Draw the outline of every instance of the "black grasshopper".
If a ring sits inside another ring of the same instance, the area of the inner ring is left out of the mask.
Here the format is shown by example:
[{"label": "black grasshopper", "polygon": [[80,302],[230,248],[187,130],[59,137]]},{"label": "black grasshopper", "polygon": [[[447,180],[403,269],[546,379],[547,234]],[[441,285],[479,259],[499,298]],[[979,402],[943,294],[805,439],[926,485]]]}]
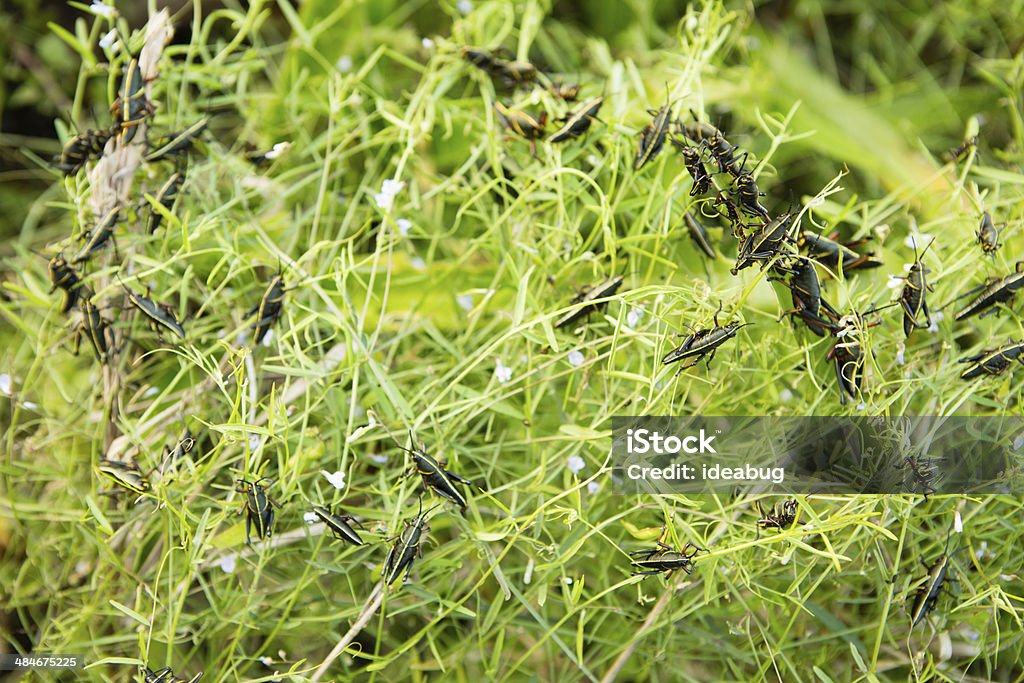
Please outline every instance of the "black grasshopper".
[{"label": "black grasshopper", "polygon": [[256,316],[256,320],[253,325],[255,343],[259,344],[275,322],[279,319],[282,311],[284,296],[287,291],[282,274],[277,274],[272,278],[258,304],[247,313],[245,317]]},{"label": "black grasshopper", "polygon": [[176,318],[171,307],[156,302],[148,297],[150,291],[147,286],[147,296],[140,295],[131,289],[121,281],[121,285],[130,303],[144,315],[151,328],[158,333],[163,329],[174,333],[182,339],[187,338],[182,326]]},{"label": "black grasshopper", "polygon": [[926,564],[921,560],[928,572],[923,582],[916,591],[911,606],[911,630],[936,608],[941,593],[944,588],[951,562],[952,555],[948,553],[949,548],[950,534],[947,533],[946,544],[942,555],[931,565]]},{"label": "black grasshopper", "polygon": [[63,172],[65,176],[74,175],[90,159],[101,157],[107,142],[117,129],[110,129],[90,130],[75,136],[67,141],[62,148],[60,155],[54,157],[50,165]]},{"label": "black grasshopper", "polygon": [[680,139],[673,137],[671,142],[680,150],[684,165],[693,181],[689,195],[693,196],[705,194],[710,191],[711,177],[703,163],[700,151],[695,147],[686,144]]},{"label": "black grasshopper", "polygon": [[[813,333],[820,337],[834,333],[837,329],[835,322],[840,317],[838,313],[821,295],[821,285],[813,260],[797,257],[785,266],[776,266],[775,271],[789,276],[788,281],[782,277],[770,277],[769,280],[781,282],[790,290],[793,308],[784,314],[801,319]],[[829,317],[822,317],[823,312]]]},{"label": "black grasshopper", "polygon": [[500,58],[492,51],[486,51],[475,48],[463,47],[461,51],[462,56],[473,65],[489,74],[493,78],[501,79],[505,86],[512,87],[531,82],[538,76],[538,70],[534,65],[525,61],[512,61]]},{"label": "black grasshopper", "polygon": [[[926,280],[928,270],[921,259],[935,240],[932,240],[920,255],[916,255],[915,260],[905,278],[905,284],[901,292],[899,301],[903,312],[903,327],[906,337],[909,338],[914,330],[920,328],[927,328],[932,324],[926,301],[926,293],[933,290]],[[919,322],[919,318],[922,312],[925,318],[924,322]]]},{"label": "black grasshopper", "polygon": [[150,483],[136,463],[128,463],[121,461],[105,459],[101,459],[98,464],[98,472],[108,478],[123,489],[141,496],[147,493],[151,487]]},{"label": "black grasshopper", "polygon": [[62,254],[58,254],[49,261],[48,267],[51,284],[50,294],[59,288],[65,292],[65,299],[61,312],[66,313],[76,306],[83,295],[87,297],[91,295],[77,274],[64,258]]},{"label": "black grasshopper", "polygon": [[957,147],[950,150],[946,153],[947,160],[951,162],[956,162],[970,149],[976,145],[978,140],[977,136],[970,136],[962,143]]},{"label": "black grasshopper", "polygon": [[146,162],[156,162],[172,156],[182,155],[190,151],[195,141],[207,126],[209,121],[208,117],[203,117],[181,131],[167,135],[149,152],[143,157]]},{"label": "black grasshopper", "polygon": [[246,495],[245,502],[241,512],[246,512],[246,544],[251,546],[251,528],[255,526],[258,538],[262,539],[271,537],[275,514],[274,508],[281,509],[281,505],[267,495],[263,483],[271,480],[264,478],[254,481],[240,479],[235,481],[235,491]]},{"label": "black grasshopper", "polygon": [[922,491],[926,501],[929,494],[934,494],[938,492],[934,486],[935,474],[933,467],[933,461],[941,459],[935,458],[928,460],[914,456],[906,456],[900,466],[903,469],[909,469],[910,471],[913,489]]},{"label": "black grasshopper", "polygon": [[356,520],[351,515],[339,515],[334,513],[329,507],[317,506],[313,506],[312,511],[320,521],[324,523],[328,530],[337,538],[359,547],[365,543],[348,522]]},{"label": "black grasshopper", "polygon": [[875,254],[871,251],[863,255],[853,251],[852,247],[859,246],[868,240],[859,240],[854,242],[842,243],[836,241],[837,234],[831,237],[827,237],[804,229],[799,238],[799,246],[813,259],[833,270],[839,269],[841,263],[843,275],[858,269],[876,268],[884,264],[880,261],[870,258]]},{"label": "black grasshopper", "polygon": [[475,66],[491,75],[496,75],[498,71],[498,60],[491,52],[468,47],[463,47],[461,50],[462,57]]},{"label": "black grasshopper", "polygon": [[790,232],[794,218],[792,213],[786,212],[767,222],[751,233],[743,237],[738,251],[736,265],[729,271],[734,275],[757,262],[761,263],[762,270],[774,257],[780,254],[785,243],[793,241]]},{"label": "black grasshopper", "polygon": [[86,239],[86,243],[78,254],[70,261],[75,264],[83,262],[89,259],[93,253],[102,248],[113,236],[115,227],[120,218],[120,208],[113,208],[106,214],[88,234]]},{"label": "black grasshopper", "polygon": [[[980,313],[983,317],[997,310],[993,308],[996,304],[1008,302],[1012,300],[1016,291],[1024,287],[1024,261],[1018,261],[1015,267],[1015,271],[1001,278],[990,278],[982,285],[967,294],[982,290],[980,294],[962,309],[955,314],[955,320],[961,321]],[[992,311],[987,311],[990,307]]]},{"label": "black grasshopper", "polygon": [[717,253],[711,243],[709,235],[706,228],[702,225],[690,211],[685,211],[683,216],[689,236],[696,246],[707,256],[713,259],[717,257]]},{"label": "black grasshopper", "polygon": [[985,375],[994,376],[1002,373],[1009,368],[1013,361],[1024,363],[1024,341],[1012,341],[995,349],[986,350],[972,356],[960,359],[959,363],[972,363],[972,365],[962,372],[961,379],[968,380]]},{"label": "black grasshopper", "polygon": [[612,296],[621,286],[624,280],[623,276],[617,275],[597,285],[586,288],[578,293],[570,303],[570,306],[580,304],[578,308],[563,315],[555,322],[554,327],[558,329],[575,322],[608,303],[602,300]]},{"label": "black grasshopper", "polygon": [[[658,540],[656,548],[630,552],[631,563],[639,569],[631,573],[632,576],[643,575],[651,575],[666,572],[670,573],[676,570],[682,570],[688,574],[692,573],[695,564],[693,560],[697,553],[707,550],[688,542],[681,551],[675,551],[669,546]],[[688,552],[691,548],[693,552]]]},{"label": "black grasshopper", "polygon": [[494,108],[502,125],[507,129],[522,137],[530,142],[531,153],[535,155],[535,141],[543,136],[547,118],[547,112],[542,112],[539,117],[535,117],[523,111],[510,109],[500,102],[494,102]]},{"label": "black grasshopper", "polygon": [[539,70],[532,64],[528,62],[519,60],[502,60],[498,59],[494,61],[494,66],[491,74],[502,79],[505,85],[510,88],[532,82],[536,79]]},{"label": "black grasshopper", "polygon": [[184,433],[174,446],[166,450],[165,459],[173,463],[187,456],[194,448],[196,444],[196,440],[194,436],[187,427]]},{"label": "black grasshopper", "polygon": [[766,195],[760,190],[751,173],[743,172],[735,178],[734,184],[735,186],[731,192],[738,195],[739,203],[741,210],[751,215],[762,218],[766,221],[770,219],[770,215],[768,211],[759,201],[759,197]]},{"label": "black grasshopper", "polygon": [[113,107],[117,124],[120,129],[121,138],[124,144],[131,142],[135,135],[137,127],[143,123],[153,112],[153,106],[146,97],[145,88],[145,80],[142,74],[138,60],[133,57],[125,67],[119,92],[119,97]]},{"label": "black grasshopper", "polygon": [[[176,172],[162,185],[154,197],[154,201],[170,212],[172,208],[185,179],[184,173]],[[153,234],[159,228],[164,216],[156,208],[151,208],[149,216],[147,220],[147,234]]]},{"label": "black grasshopper", "polygon": [[658,110],[648,110],[648,114],[654,118],[641,132],[640,146],[634,164],[634,170],[639,170],[656,156],[663,148],[669,128],[672,124],[672,111],[670,105],[668,102]]},{"label": "black grasshopper", "polygon": [[679,372],[695,365],[707,356],[707,364],[709,368],[718,347],[736,335],[738,330],[751,323],[730,323],[722,327],[716,318],[722,307],[721,303],[714,316],[714,327],[710,329],[697,329],[685,338],[682,344],[665,355],[662,359],[662,363],[667,365],[688,358],[694,358],[693,361],[681,367]]},{"label": "black grasshopper", "polygon": [[465,513],[467,502],[465,497],[454,484],[458,483],[469,486],[474,486],[473,482],[458,475],[444,468],[433,458],[422,449],[416,448],[412,433],[410,433],[410,444],[414,447],[410,449],[398,445],[412,457],[413,465],[407,476],[417,473],[421,476],[424,490],[432,490],[437,494],[455,504]]},{"label": "black grasshopper", "polygon": [[187,680],[176,676],[170,667],[165,667],[155,671],[145,667],[143,671],[144,679],[144,683],[196,683],[204,676],[202,671]]},{"label": "black grasshopper", "polygon": [[549,89],[554,96],[567,102],[576,102],[582,86],[579,84],[575,83],[553,82]]},{"label": "black grasshopper", "polygon": [[724,191],[720,191],[716,195],[715,199],[713,203],[715,207],[722,207],[718,215],[724,215],[731,225],[733,236],[739,239],[745,238],[745,226],[736,206]]},{"label": "black grasshopper", "polygon": [[80,309],[82,313],[82,319],[75,332],[74,339],[73,353],[77,355],[79,351],[81,338],[84,334],[88,338],[100,362],[105,364],[109,357],[111,349],[108,339],[109,324],[102,316],[98,307],[91,300],[82,298],[80,302]]},{"label": "black grasshopper", "polygon": [[417,516],[412,522],[405,521],[406,526],[397,537],[393,537],[394,543],[385,560],[382,572],[382,578],[389,586],[401,575],[408,572],[417,556],[422,556],[421,542],[423,533],[430,530],[426,525],[426,517],[436,506],[430,508],[426,512],[422,511],[422,498],[420,504],[420,511]]},{"label": "black grasshopper", "polygon": [[756,505],[758,513],[762,517],[756,521],[757,529],[757,539],[761,529],[773,528],[782,531],[792,526],[796,521],[799,508],[799,503],[795,500],[784,500],[779,509],[775,504],[766,515],[758,501]]},{"label": "black grasshopper", "polygon": [[984,253],[994,255],[996,250],[1002,245],[999,242],[1000,232],[996,227],[988,211],[984,211],[980,220],[977,236],[977,240],[981,247]]},{"label": "black grasshopper", "polygon": [[865,323],[862,315],[848,315],[840,318],[834,334],[837,340],[827,355],[827,359],[833,362],[840,394],[841,404],[845,405],[848,400],[858,398],[862,388],[866,356],[861,337],[863,330],[867,327],[877,326],[879,322]]},{"label": "black grasshopper", "polygon": [[604,101],[604,97],[597,97],[583,104],[578,111],[566,117],[564,125],[549,138],[549,142],[557,143],[584,135],[589,129],[593,120],[597,119],[597,114]]}]

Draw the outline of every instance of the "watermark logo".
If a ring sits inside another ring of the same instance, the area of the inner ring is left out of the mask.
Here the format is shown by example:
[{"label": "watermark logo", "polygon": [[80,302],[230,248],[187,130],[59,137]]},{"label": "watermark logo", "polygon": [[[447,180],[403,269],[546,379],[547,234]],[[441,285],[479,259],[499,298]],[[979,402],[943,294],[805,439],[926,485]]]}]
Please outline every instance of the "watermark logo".
[{"label": "watermark logo", "polygon": [[627,453],[641,455],[651,453],[662,455],[666,455],[682,453],[693,454],[713,454],[718,453],[712,445],[715,435],[708,436],[703,428],[695,435],[686,436],[681,438],[673,434],[664,437],[660,432],[642,428],[638,429],[630,429],[626,430]]}]

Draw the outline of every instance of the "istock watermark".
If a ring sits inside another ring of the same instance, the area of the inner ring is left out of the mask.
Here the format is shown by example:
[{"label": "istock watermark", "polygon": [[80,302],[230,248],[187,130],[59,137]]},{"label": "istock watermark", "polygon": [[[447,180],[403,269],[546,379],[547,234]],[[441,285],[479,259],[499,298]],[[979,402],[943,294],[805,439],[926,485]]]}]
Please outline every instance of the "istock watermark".
[{"label": "istock watermark", "polygon": [[872,493],[877,494],[1024,493],[1024,417],[795,417],[643,417],[613,417],[613,488],[620,493],[692,493],[754,491],[784,493]]},{"label": "istock watermark", "polygon": [[685,453],[716,453],[712,443],[716,436],[708,436],[702,428],[697,435],[685,436],[681,438],[673,434],[664,436],[659,432],[641,428],[636,430],[630,428],[626,430],[627,452],[631,454],[644,454],[650,452],[661,454],[686,452]]}]

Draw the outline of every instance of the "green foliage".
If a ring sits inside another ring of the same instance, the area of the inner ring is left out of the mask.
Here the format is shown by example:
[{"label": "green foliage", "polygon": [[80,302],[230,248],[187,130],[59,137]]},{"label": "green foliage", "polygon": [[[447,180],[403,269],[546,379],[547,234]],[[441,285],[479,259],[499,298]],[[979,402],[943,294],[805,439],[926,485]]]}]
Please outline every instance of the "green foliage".
[{"label": "green foliage", "polygon": [[[0,464],[0,634],[13,645],[26,635],[40,652],[85,654],[89,680],[128,680],[140,662],[214,680],[310,679],[355,622],[361,627],[323,680],[521,679],[724,680],[1015,680],[1022,672],[1021,500],[1011,497],[810,496],[800,498],[803,525],[755,537],[757,496],[627,497],[611,492],[609,418],[624,414],[782,415],[1022,414],[1022,367],[971,383],[960,381],[958,358],[1022,335],[1020,298],[996,316],[954,324],[952,310],[905,341],[896,308],[864,337],[870,355],[862,399],[841,406],[827,352],[835,341],[777,321],[790,307],[789,293],[756,268],[729,274],[736,247],[727,230],[712,231],[723,254],[709,262],[690,244],[681,215],[694,205],[687,173],[669,146],[639,173],[632,170],[639,131],[668,99],[681,119],[702,111],[750,155],[771,213],[804,207],[803,228],[868,239],[885,268],[827,281],[827,296],[842,312],[863,311],[895,299],[885,279],[915,257],[904,238],[927,233],[940,241],[927,255],[933,313],[982,280],[1009,272],[1023,252],[1022,210],[1019,23],[972,13],[966,3],[897,11],[885,3],[796,3],[790,16],[772,2],[755,8],[698,2],[676,16],[677,2],[571,3],[475,1],[467,15],[454,3],[336,2],[196,4],[175,18],[191,39],[167,47],[151,89],[154,133],[182,128],[209,112],[211,130],[189,162],[181,197],[154,237],[143,231],[152,196],[172,171],[169,163],[141,167],[117,242],[87,264],[87,281],[123,347],[108,367],[68,352],[77,314],[63,317],[39,253],[76,252],[75,237],[94,224],[87,173],[42,184],[23,220],[2,230],[20,237],[5,253],[0,338],[12,395],[0,405],[5,456]],[[499,127],[491,102],[562,116],[574,108],[541,89],[507,90],[460,57],[464,45],[503,49],[608,98],[586,138],[535,150]],[[418,510],[419,477],[403,478],[409,460],[396,444],[410,432],[453,471],[478,483],[464,518],[447,504],[435,511],[410,579],[373,604],[388,542]],[[95,46],[113,24],[84,13],[59,43],[84,53],[76,81],[59,81],[79,123],[103,126],[125,56]],[[941,549],[955,508],[964,516],[963,552],[953,558],[956,585],[927,624],[912,631],[903,603]],[[659,361],[689,326],[708,326],[721,302],[721,322],[750,322],[713,359],[678,375]],[[631,578],[628,552],[653,546],[665,526],[668,544],[705,546],[692,576]],[[266,493],[281,504],[271,541],[248,548],[234,478],[272,477]],[[187,344],[160,338],[123,304],[117,274],[186,321]],[[578,287],[616,274],[627,280],[616,300],[576,329],[552,329]],[[137,461],[154,485],[142,502],[106,495],[95,466],[102,457]],[[320,503],[336,504],[363,521],[366,547],[351,547],[306,525],[302,514]],[[253,347],[250,311],[279,269],[290,288],[269,342]],[[1001,250],[990,259],[973,240],[982,207],[1004,224]],[[187,425],[199,441],[189,457],[170,469],[164,454]],[[981,143],[957,165],[941,154],[980,128]],[[388,209],[375,199],[389,179],[404,183]],[[245,155],[291,143],[260,169]],[[40,159],[60,148],[37,140],[26,146]],[[321,472],[344,472],[344,490],[336,490]]]}]

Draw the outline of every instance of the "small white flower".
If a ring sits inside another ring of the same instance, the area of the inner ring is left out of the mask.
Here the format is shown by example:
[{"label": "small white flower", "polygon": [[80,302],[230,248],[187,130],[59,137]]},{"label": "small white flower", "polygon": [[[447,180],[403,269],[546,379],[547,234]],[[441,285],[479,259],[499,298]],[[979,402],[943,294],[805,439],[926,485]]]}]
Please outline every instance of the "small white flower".
[{"label": "small white flower", "polygon": [[402,218],[397,220],[396,223],[399,232],[403,237],[408,235],[409,230],[412,226],[412,222],[407,219]]},{"label": "small white flower", "polygon": [[254,451],[258,449],[261,445],[263,441],[263,437],[257,434],[251,434],[248,438],[248,442],[249,450]]},{"label": "small white flower", "polygon": [[567,466],[573,474],[578,474],[585,466],[585,461],[580,456],[574,455],[568,458]]},{"label": "small white flower", "polygon": [[640,309],[632,308],[627,315],[627,325],[631,328],[635,328],[643,317],[645,313]]},{"label": "small white flower", "polygon": [[978,550],[976,550],[975,554],[977,559],[982,559],[986,553],[987,549],[987,541],[982,541],[979,546]]},{"label": "small white flower", "polygon": [[575,367],[580,367],[584,361],[584,356],[581,352],[577,350],[572,350],[567,355],[567,359],[570,364]]},{"label": "small white flower", "polygon": [[317,515],[312,512],[306,512],[303,516],[304,521],[308,524],[315,523],[318,519]]},{"label": "small white flower", "polygon": [[10,376],[5,373],[0,375],[0,392],[9,396],[12,395],[12,384]]},{"label": "small white flower", "polygon": [[271,346],[272,341],[274,337],[274,330],[270,329],[265,333],[261,343],[265,348]]},{"label": "small white flower", "polygon": [[343,55],[336,61],[336,67],[340,73],[346,73],[352,70],[353,64],[352,58],[348,55]]},{"label": "small white flower", "polygon": [[939,333],[938,320],[937,315],[936,317],[933,317],[931,323],[927,329],[929,333]]},{"label": "small white flower", "polygon": [[471,311],[473,308],[473,296],[467,293],[467,294],[458,295],[456,298],[457,303],[463,310],[467,311]]},{"label": "small white flower", "polygon": [[565,577],[564,579],[563,577],[563,582],[567,585],[572,585],[573,581],[573,579],[569,577]]},{"label": "small white flower", "polygon": [[88,8],[90,12],[97,16],[105,18],[111,18],[117,15],[117,11],[115,7],[103,3],[98,0],[93,0],[92,5]]},{"label": "small white flower", "polygon": [[465,15],[469,14],[473,9],[473,3],[469,0],[459,0],[456,6],[458,11],[462,14]]},{"label": "small white flower", "polygon": [[780,400],[787,402],[793,400],[793,395],[792,391],[787,388],[780,391]]},{"label": "small white flower", "polygon": [[33,410],[39,407],[36,403],[29,401],[24,401],[23,403],[23,407],[30,410]]},{"label": "small white flower", "polygon": [[867,404],[863,402],[862,402],[857,405],[858,410],[862,411],[866,410],[867,406]]},{"label": "small white flower", "polygon": [[424,37],[421,42],[423,48],[430,51],[434,46],[434,41],[428,37]]},{"label": "small white flower", "polygon": [[887,284],[886,282],[886,287],[893,290],[902,287],[903,283],[903,278],[889,274]]},{"label": "small white flower", "polygon": [[897,347],[896,362],[900,365],[905,365],[905,348],[906,348],[904,343],[900,343]]},{"label": "small white flower", "polygon": [[145,397],[151,397],[155,395],[159,392],[158,388],[154,387],[149,388],[144,394]]},{"label": "small white flower", "polygon": [[494,376],[498,381],[500,383],[504,384],[511,380],[512,376],[512,369],[503,365],[500,359],[497,362],[494,372]]},{"label": "small white flower", "polygon": [[588,482],[588,492],[593,495],[597,493],[600,488],[600,484],[595,481]]},{"label": "small white flower", "polygon": [[415,257],[410,260],[410,264],[413,268],[417,270],[422,271],[426,269],[426,263],[421,257]]},{"label": "small white flower", "polygon": [[117,37],[117,30],[112,30],[107,33],[100,39],[99,44],[100,48],[105,50],[111,48],[115,44]]},{"label": "small white flower", "polygon": [[374,200],[380,209],[386,211],[390,211],[396,196],[405,186],[404,182],[391,179],[385,179],[382,183],[381,192],[374,195]]},{"label": "small white flower", "polygon": [[372,454],[368,456],[370,459],[379,464],[386,464],[390,456],[381,454]]},{"label": "small white flower", "polygon": [[260,662],[269,668],[273,666],[273,659],[267,656],[263,656],[258,658]]},{"label": "small white flower", "polygon": [[292,142],[284,141],[283,142],[275,143],[272,149],[264,154],[264,157],[269,160],[272,160],[277,158],[287,151],[292,146]]},{"label": "small white flower", "polygon": [[236,566],[236,554],[230,554],[222,557],[218,564],[221,569],[226,573],[233,573]]},{"label": "small white flower", "polygon": [[956,533],[963,533],[963,522],[959,511],[954,511],[954,529]]},{"label": "small white flower", "polygon": [[340,490],[344,488],[345,480],[345,473],[339,470],[333,473],[328,472],[325,470],[321,470],[322,473],[331,485]]}]

